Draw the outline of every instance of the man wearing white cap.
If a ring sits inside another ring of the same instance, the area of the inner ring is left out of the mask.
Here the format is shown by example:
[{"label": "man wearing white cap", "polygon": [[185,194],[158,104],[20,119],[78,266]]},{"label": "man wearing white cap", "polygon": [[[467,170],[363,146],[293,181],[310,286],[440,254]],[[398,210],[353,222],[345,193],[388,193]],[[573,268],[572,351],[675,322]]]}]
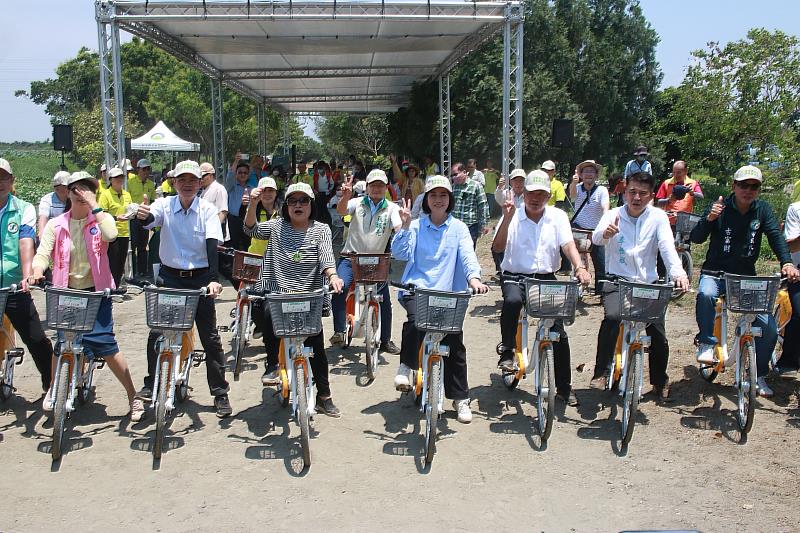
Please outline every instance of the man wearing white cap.
[{"label": "man wearing white cap", "polygon": [[23,291],[8,295],[5,313],[28,349],[40,373],[43,393],[49,389],[51,377],[51,363],[53,352],[52,344],[42,328],[40,318],[27,287],[26,279],[30,275],[34,250],[36,214],[33,206],[11,194],[15,180],[11,166],[7,160],[0,158],[0,255],[0,287],[8,287],[16,283]]},{"label": "man wearing white cap", "polygon": [[38,234],[41,235],[48,221],[62,214],[65,209],[65,205],[68,195],[66,183],[71,173],[65,171],[58,171],[54,176],[52,182],[53,192],[47,193],[40,199],[38,210]]},{"label": "man wearing white cap", "polygon": [[215,168],[211,163],[205,162],[200,165],[201,179],[200,186],[201,184],[200,197],[207,201],[216,207],[218,211],[218,216],[222,225],[225,236],[225,241],[228,241],[226,220],[228,212],[228,200],[226,188],[215,179]]},{"label": "man wearing white cap", "polygon": [[[127,189],[131,197],[131,202],[139,205],[148,203],[156,198],[154,183],[150,180],[151,164],[148,159],[142,158],[137,161],[136,177],[128,180]],[[147,248],[149,233],[137,220],[132,220],[130,224],[130,235],[134,278],[148,277],[149,270]]]},{"label": "man wearing white cap", "polygon": [[[217,208],[198,196],[201,177],[200,166],[194,161],[189,160],[178,163],[174,171],[177,196],[157,199],[152,205],[140,204],[137,216],[143,223],[145,229],[161,225],[159,253],[161,261],[160,275],[166,287],[185,289],[207,288],[209,296],[201,298],[196,311],[195,322],[206,357],[207,378],[218,418],[230,416],[232,411],[228,397],[229,386],[225,378],[225,359],[219,335],[216,328],[216,317],[213,299],[222,292],[219,276],[217,247],[223,237]],[[159,333],[151,332],[147,343],[148,371],[140,396],[150,398],[157,359],[154,346]]]},{"label": "man wearing white cap", "polygon": [[[349,214],[351,218],[348,236],[342,251],[343,254],[354,253],[386,253],[391,234],[401,228],[401,222],[398,205],[385,199],[388,183],[388,178],[383,170],[374,169],[366,177],[367,195],[362,198],[351,198],[354,176],[349,176],[342,185],[342,197],[337,205],[337,214],[344,216]],[[383,284],[378,293],[384,298],[380,304],[381,318],[381,329],[380,350],[396,355],[401,351],[391,340],[392,309],[388,284]],[[330,340],[332,345],[343,345],[346,341],[346,292],[344,291],[332,297],[332,306],[334,318],[334,334]],[[353,271],[350,257],[341,256],[337,268],[337,273],[347,289],[353,281]]]},{"label": "man wearing white cap", "polygon": [[[561,262],[560,251],[564,252],[576,267],[575,274],[581,283],[589,284],[590,276],[586,267],[582,264],[573,238],[568,216],[561,210],[547,205],[550,195],[550,177],[542,170],[533,170],[525,179],[523,198],[524,207],[517,209],[511,193],[507,194],[503,207],[503,217],[492,245],[493,252],[504,252],[504,258],[501,265],[503,276],[517,277],[522,276],[554,281]],[[515,357],[517,324],[524,299],[524,292],[518,283],[502,283],[503,299],[501,318],[502,352],[498,365],[503,372],[516,372],[517,362]],[[557,396],[570,405],[577,405],[577,399],[571,388],[569,343],[562,321],[558,319],[552,330],[561,336],[554,346],[554,367]]]},{"label": "man wearing white cap", "polygon": [[115,167],[108,172],[110,184],[98,197],[98,205],[107,213],[115,218],[118,233],[116,239],[108,244],[108,252],[109,266],[116,286],[120,286],[128,253],[130,232],[129,227],[129,220],[132,213],[128,214],[128,207],[131,202],[131,198],[129,192],[123,189],[124,179],[124,172],[121,168]]},{"label": "man wearing white cap", "polygon": [[566,192],[562,183],[556,176],[556,168],[555,163],[551,160],[545,160],[541,166],[541,170],[547,173],[550,178],[551,182],[550,184],[551,190],[550,200],[548,201],[548,205],[557,207],[563,210],[566,208]]},{"label": "man wearing white cap", "polygon": [[[518,168],[511,171],[509,179],[510,181],[510,189],[506,188],[505,183],[505,177],[500,178],[493,196],[496,203],[501,209],[500,218],[495,229],[495,237],[503,219],[502,207],[506,200],[507,191],[510,190],[514,203],[516,209],[521,209],[524,204],[524,197],[523,197],[526,174],[524,168]],[[503,252],[496,252],[492,249],[492,255],[495,265],[497,278],[499,278],[502,272],[501,265],[504,256]]]},{"label": "man wearing white cap", "polygon": [[[752,276],[756,274],[755,265],[760,253],[762,237],[766,234],[770,246],[780,262],[782,272],[792,283],[800,279],[800,273],[794,265],[790,253],[776,217],[769,203],[758,199],[763,177],[759,168],[748,165],[740,168],[735,172],[733,180],[733,193],[726,198],[720,196],[717,201],[710,205],[690,235],[691,242],[699,244],[711,239],[702,270],[714,273],[722,271],[727,273]],[[697,359],[700,364],[713,364],[715,360],[713,350],[717,341],[713,331],[716,298],[726,290],[725,280],[701,272],[696,301],[696,318],[699,329]],[[777,327],[772,314],[757,315],[754,325],[761,328],[762,333],[755,341],[757,365],[758,394],[767,397],[774,395],[765,379],[777,337]]]}]

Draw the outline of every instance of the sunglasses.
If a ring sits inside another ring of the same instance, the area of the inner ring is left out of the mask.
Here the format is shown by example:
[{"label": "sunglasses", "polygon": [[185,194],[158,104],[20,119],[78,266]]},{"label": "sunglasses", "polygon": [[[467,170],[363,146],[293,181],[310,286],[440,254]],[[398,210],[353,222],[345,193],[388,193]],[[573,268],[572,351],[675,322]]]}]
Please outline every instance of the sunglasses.
[{"label": "sunglasses", "polygon": [[743,189],[744,190],[756,191],[760,189],[761,185],[760,183],[751,183],[749,184],[745,183],[737,182],[737,186]]},{"label": "sunglasses", "polygon": [[290,206],[301,205],[306,205],[310,204],[311,199],[306,196],[302,196],[304,197],[294,198],[289,198],[286,203]]}]

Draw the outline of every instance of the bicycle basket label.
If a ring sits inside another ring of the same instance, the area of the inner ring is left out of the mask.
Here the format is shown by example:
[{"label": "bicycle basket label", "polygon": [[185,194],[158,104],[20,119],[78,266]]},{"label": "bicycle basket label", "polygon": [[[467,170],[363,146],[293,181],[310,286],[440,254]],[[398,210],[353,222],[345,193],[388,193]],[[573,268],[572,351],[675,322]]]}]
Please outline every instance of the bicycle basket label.
[{"label": "bicycle basket label", "polygon": [[766,291],[768,286],[768,281],[748,280],[740,280],[740,290],[745,291]]},{"label": "bicycle basket label", "polygon": [[379,257],[358,257],[358,264],[361,265],[378,265],[379,263]]},{"label": "bicycle basket label", "polygon": [[454,309],[456,308],[457,300],[456,298],[441,297],[433,296],[428,297],[428,305],[431,307],[437,307],[441,308]]},{"label": "bicycle basket label", "polygon": [[181,306],[185,305],[186,300],[186,296],[176,295],[160,294],[158,297],[158,304],[166,306]]},{"label": "bicycle basket label", "polygon": [[632,291],[632,295],[634,298],[651,300],[655,300],[659,299],[660,290],[654,289],[634,287]]},{"label": "bicycle basket label", "polygon": [[88,299],[76,296],[71,296],[59,295],[58,306],[62,308],[78,308],[85,309],[88,303]]},{"label": "bicycle basket label", "polygon": [[308,312],[310,311],[311,303],[308,301],[302,301],[298,302],[282,302],[281,307],[283,313],[295,313]]},{"label": "bicycle basket label", "polygon": [[567,285],[541,285],[540,288],[540,296],[564,296],[566,293]]},{"label": "bicycle basket label", "polygon": [[243,259],[243,264],[249,266],[261,266],[262,262],[261,258],[257,258],[245,256]]}]

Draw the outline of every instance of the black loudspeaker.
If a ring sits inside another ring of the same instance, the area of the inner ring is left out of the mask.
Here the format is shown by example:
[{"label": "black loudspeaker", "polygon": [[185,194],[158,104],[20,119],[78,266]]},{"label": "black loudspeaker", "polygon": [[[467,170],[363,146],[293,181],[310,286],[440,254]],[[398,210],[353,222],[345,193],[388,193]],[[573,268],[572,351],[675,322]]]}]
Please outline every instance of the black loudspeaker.
[{"label": "black loudspeaker", "polygon": [[132,139],[127,137],[125,138],[124,139],[124,143],[126,156],[128,156],[129,157],[132,151],[131,143]]},{"label": "black loudspeaker", "polygon": [[71,125],[53,125],[53,145],[55,151],[73,151],[73,134]]},{"label": "black loudspeaker", "polygon": [[574,141],[574,124],[572,120],[568,119],[555,119],[553,122],[553,127],[551,141],[551,146],[563,148],[572,146]]}]

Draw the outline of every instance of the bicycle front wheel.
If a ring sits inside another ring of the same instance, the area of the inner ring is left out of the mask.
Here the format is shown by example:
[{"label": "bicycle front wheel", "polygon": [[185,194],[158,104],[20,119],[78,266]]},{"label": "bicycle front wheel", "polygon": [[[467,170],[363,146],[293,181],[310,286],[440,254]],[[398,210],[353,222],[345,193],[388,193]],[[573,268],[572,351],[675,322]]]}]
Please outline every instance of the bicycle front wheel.
[{"label": "bicycle front wheel", "polygon": [[234,381],[239,381],[243,362],[244,351],[247,345],[247,335],[250,319],[250,307],[249,303],[244,303],[240,308],[239,316],[237,322],[235,336],[238,340],[235,344],[234,361]]},{"label": "bicycle front wheel", "polygon": [[68,361],[64,360],[61,364],[59,371],[59,376],[56,388],[53,410],[54,419],[53,428],[51,454],[53,461],[59,460],[62,455],[62,445],[66,419],[66,403],[68,392],[70,376],[70,365]]},{"label": "bicycle front wheel", "polygon": [[738,398],[737,421],[743,437],[751,430],[753,423],[757,392],[757,371],[755,366],[756,360],[754,346],[752,340],[746,340],[741,345],[740,353],[737,361],[738,393]]},{"label": "bicycle front wheel", "polygon": [[367,369],[367,374],[370,381],[375,379],[377,373],[378,355],[380,344],[378,339],[380,332],[380,319],[377,305],[370,305],[366,317],[365,332],[366,330],[365,341],[365,345]]},{"label": "bicycle front wheel", "polygon": [[298,398],[297,407],[297,420],[300,427],[300,437],[304,467],[307,468],[311,466],[310,438],[310,423],[309,419],[306,376],[305,368],[304,364],[297,364],[295,368],[295,384]]},{"label": "bicycle front wheel", "polygon": [[426,397],[427,401],[425,408],[426,417],[425,440],[425,463],[430,464],[433,460],[436,447],[436,438],[438,426],[440,395],[441,389],[442,359],[436,358],[430,365],[430,370],[428,382],[428,389]]},{"label": "bicycle front wheel", "polygon": [[154,459],[160,459],[162,454],[162,450],[166,421],[166,405],[168,394],[170,363],[169,359],[164,359],[161,363],[159,386],[157,395],[156,412],[156,427],[155,440],[153,446],[153,453]]},{"label": "bicycle front wheel", "polygon": [[536,401],[537,411],[537,430],[543,443],[546,442],[551,433],[554,416],[555,389],[554,366],[554,356],[552,344],[547,344],[543,346],[539,359],[537,373],[536,393],[537,397]]},{"label": "bicycle front wheel", "polygon": [[628,362],[628,367],[623,398],[622,427],[621,425],[622,446],[626,447],[632,438],[640,396],[640,384],[642,379],[643,365],[643,352],[641,348],[633,350]]}]

